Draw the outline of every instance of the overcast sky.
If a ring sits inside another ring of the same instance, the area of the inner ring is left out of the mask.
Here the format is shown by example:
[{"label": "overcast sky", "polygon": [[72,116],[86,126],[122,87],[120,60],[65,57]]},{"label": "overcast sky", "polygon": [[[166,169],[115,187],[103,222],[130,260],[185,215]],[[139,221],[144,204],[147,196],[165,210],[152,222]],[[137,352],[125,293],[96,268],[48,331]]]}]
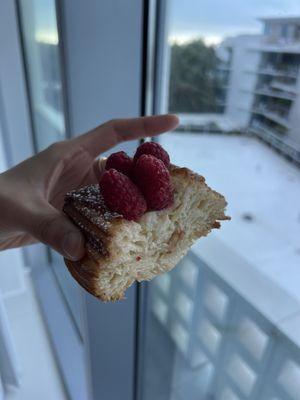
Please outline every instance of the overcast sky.
[{"label": "overcast sky", "polygon": [[[300,0],[168,0],[170,9],[169,22],[169,33],[171,40],[184,41],[200,36],[205,39],[209,43],[217,43],[221,41],[224,36],[235,35],[241,33],[260,33],[262,29],[262,25],[257,19],[261,17],[274,16],[300,16]],[[50,41],[51,37],[53,42],[57,42],[57,37],[55,15],[55,2],[52,0],[33,0],[37,26],[36,29],[39,34],[47,35]]]},{"label": "overcast sky", "polygon": [[171,40],[175,38],[180,41],[184,41],[196,36],[200,36],[206,38],[207,42],[216,42],[220,41],[222,37],[243,33],[261,33],[262,25],[257,19],[260,17],[265,17],[274,16],[278,17],[287,16],[300,16],[300,0],[170,0],[170,34]]}]

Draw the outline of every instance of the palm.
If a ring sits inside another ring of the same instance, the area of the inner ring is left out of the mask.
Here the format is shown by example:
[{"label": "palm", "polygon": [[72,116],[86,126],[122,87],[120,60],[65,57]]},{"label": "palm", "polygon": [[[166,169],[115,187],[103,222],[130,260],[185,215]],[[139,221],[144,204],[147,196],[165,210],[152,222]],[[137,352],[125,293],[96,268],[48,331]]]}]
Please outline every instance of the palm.
[{"label": "palm", "polygon": [[[61,212],[65,194],[71,190],[89,184],[96,183],[100,176],[100,164],[96,161],[82,148],[74,146],[67,152],[65,157],[63,156],[51,163],[51,162],[47,164],[47,168],[44,170],[38,169],[39,175],[40,175],[45,177],[44,182],[41,182],[42,189],[42,197]],[[27,233],[11,232],[9,239],[9,247],[16,247],[28,244],[36,243],[37,241],[33,236]],[[28,160],[20,165],[23,170],[26,169]],[[32,164],[28,167],[32,168]]]}]

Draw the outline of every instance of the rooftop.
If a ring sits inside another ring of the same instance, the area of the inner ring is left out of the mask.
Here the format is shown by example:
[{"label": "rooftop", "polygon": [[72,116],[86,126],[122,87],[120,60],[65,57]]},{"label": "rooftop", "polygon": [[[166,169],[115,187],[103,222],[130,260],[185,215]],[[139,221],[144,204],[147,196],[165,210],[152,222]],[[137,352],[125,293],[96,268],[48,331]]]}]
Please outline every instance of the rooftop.
[{"label": "rooftop", "polygon": [[283,158],[273,150],[254,138],[233,135],[211,134],[173,133],[162,136],[161,143],[170,153],[175,164],[187,166],[205,176],[208,184],[225,195],[228,202],[228,213],[233,219],[229,222],[223,223],[222,228],[216,235],[227,247],[232,249],[249,264],[289,293],[300,302],[300,245],[299,241],[300,233],[300,204],[298,200],[300,196],[300,169]]}]

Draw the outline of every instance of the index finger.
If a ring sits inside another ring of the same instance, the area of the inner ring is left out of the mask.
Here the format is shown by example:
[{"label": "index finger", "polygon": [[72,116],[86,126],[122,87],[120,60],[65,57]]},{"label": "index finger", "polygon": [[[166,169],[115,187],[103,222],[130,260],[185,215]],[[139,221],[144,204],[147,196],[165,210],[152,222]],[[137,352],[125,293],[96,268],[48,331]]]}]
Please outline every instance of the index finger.
[{"label": "index finger", "polygon": [[91,131],[76,138],[72,139],[73,143],[83,147],[91,156],[96,157],[101,153],[113,147],[121,142],[145,137],[154,136],[173,129],[178,125],[179,121],[177,116],[170,114],[165,115],[151,116],[137,118],[123,119],[118,119],[110,121],[97,127]]}]

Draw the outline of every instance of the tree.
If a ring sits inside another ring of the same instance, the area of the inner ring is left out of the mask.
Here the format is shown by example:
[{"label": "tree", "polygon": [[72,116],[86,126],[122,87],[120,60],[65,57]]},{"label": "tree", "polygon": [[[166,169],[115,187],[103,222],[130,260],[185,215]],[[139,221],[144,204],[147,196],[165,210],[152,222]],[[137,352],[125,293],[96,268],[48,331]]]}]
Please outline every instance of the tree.
[{"label": "tree", "polygon": [[203,41],[199,39],[183,45],[174,44],[171,48],[171,63],[169,97],[169,108],[171,112],[192,113],[203,113],[216,112],[218,92],[218,84],[217,71],[218,59],[213,47],[206,46]]}]

